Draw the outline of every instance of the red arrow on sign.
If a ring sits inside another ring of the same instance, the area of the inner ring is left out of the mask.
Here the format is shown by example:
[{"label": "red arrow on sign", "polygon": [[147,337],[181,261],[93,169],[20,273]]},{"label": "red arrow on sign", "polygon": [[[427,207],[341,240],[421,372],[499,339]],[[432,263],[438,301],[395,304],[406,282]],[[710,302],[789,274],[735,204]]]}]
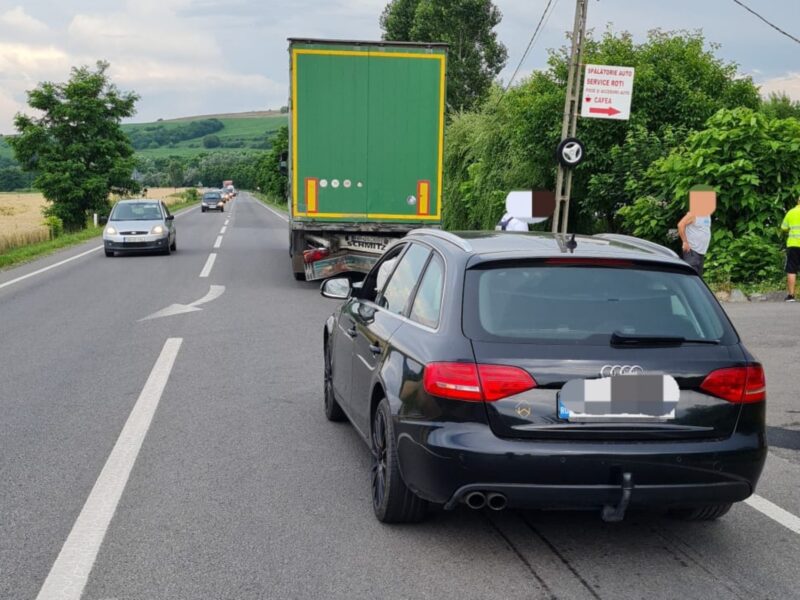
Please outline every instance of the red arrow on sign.
[{"label": "red arrow on sign", "polygon": [[589,110],[590,113],[601,114],[605,114],[611,116],[619,114],[621,111],[618,110],[612,107],[604,108],[599,108],[591,107]]}]

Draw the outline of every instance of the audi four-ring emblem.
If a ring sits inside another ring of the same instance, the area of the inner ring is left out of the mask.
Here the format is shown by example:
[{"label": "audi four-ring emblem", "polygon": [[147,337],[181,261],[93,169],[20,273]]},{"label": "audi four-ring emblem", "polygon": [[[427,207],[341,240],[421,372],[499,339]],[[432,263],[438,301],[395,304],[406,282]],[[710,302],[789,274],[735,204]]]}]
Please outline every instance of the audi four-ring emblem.
[{"label": "audi four-ring emblem", "polygon": [[638,365],[604,365],[600,371],[600,377],[609,377],[621,375],[640,375],[644,373],[644,371],[642,367]]}]

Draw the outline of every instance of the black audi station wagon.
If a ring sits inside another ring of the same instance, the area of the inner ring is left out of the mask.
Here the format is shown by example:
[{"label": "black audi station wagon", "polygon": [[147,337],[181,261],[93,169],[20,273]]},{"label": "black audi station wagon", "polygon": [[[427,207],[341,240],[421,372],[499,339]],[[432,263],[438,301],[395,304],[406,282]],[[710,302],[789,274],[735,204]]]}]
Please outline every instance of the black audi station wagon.
[{"label": "black audi station wagon", "polygon": [[324,281],[322,295],[345,300],[324,325],[324,409],[330,421],[348,418],[373,451],[372,496],[376,518],[387,523],[421,520],[431,503],[449,510],[462,503],[473,508],[595,509],[608,521],[621,520],[629,507],[662,509],[687,519],[708,520],[723,516],[733,504],[753,494],[765,460],[765,379],[762,367],[746,349],[717,300],[693,270],[668,249],[643,240],[618,235],[571,236],[493,232],[455,234],[423,228],[392,245],[362,282],[341,278]]}]

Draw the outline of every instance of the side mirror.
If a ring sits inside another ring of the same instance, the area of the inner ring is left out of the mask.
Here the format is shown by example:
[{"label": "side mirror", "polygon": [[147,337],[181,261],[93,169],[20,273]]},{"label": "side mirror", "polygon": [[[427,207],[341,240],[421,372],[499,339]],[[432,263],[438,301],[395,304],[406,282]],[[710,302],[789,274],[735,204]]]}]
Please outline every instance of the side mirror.
[{"label": "side mirror", "polygon": [[174,220],[175,216],[171,214],[166,217],[166,218],[169,222],[170,221]]},{"label": "side mirror", "polygon": [[350,296],[351,290],[351,285],[348,278],[340,277],[325,280],[322,284],[320,290],[322,296],[331,299],[346,299]]},{"label": "side mirror", "polygon": [[279,170],[280,174],[285,176],[288,175],[288,152],[282,152],[279,158]]}]

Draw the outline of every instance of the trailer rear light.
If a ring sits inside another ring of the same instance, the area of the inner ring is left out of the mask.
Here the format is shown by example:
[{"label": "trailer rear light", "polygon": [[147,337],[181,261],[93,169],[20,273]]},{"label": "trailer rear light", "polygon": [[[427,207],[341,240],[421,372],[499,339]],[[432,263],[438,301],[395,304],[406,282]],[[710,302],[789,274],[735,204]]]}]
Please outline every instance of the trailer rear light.
[{"label": "trailer rear light", "polygon": [[330,250],[327,248],[315,248],[303,252],[303,258],[305,263],[308,264],[318,261],[327,257],[330,255]]},{"label": "trailer rear light", "polygon": [[766,389],[765,374],[761,365],[753,365],[745,367],[726,368],[713,371],[705,379],[700,387],[708,393],[733,403],[752,403],[766,400]]},{"label": "trailer rear light", "polygon": [[431,395],[455,400],[470,401],[495,401],[536,387],[536,382],[526,371],[517,367],[497,365],[477,365],[473,363],[450,363],[439,362],[426,365],[423,377],[423,385],[426,392]]}]

